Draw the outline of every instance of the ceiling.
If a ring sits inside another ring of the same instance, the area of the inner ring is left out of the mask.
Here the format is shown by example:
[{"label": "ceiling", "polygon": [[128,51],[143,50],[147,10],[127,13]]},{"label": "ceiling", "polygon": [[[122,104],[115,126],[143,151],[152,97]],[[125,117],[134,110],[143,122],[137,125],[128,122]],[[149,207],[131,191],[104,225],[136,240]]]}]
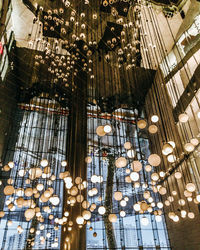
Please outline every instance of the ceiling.
[{"label": "ceiling", "polygon": [[[156,15],[162,35],[164,33],[163,37],[167,51],[169,52],[172,48],[174,44],[174,41],[171,32],[172,31],[174,38],[178,39],[184,30],[193,22],[194,18],[198,13],[200,7],[200,3],[195,0],[188,0],[186,4],[184,5],[183,9],[186,15],[184,20],[182,19],[179,12],[175,14],[172,18],[168,18],[168,20],[171,30],[169,28],[165,17],[160,7],[154,5]],[[27,43],[32,27],[32,23],[34,16],[32,12],[23,4],[21,0],[12,0],[13,11],[12,16],[13,29],[15,33],[15,36],[17,41],[17,45],[21,47],[27,47]],[[33,0],[34,4],[37,2]]]}]

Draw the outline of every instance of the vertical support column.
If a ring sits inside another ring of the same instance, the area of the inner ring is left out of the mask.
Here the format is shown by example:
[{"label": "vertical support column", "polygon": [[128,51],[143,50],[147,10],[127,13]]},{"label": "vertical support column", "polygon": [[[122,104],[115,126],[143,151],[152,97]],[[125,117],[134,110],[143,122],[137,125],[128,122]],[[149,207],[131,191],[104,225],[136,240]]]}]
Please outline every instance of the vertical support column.
[{"label": "vertical support column", "polygon": [[[68,124],[67,155],[68,164],[71,174],[74,179],[79,176],[84,180],[86,180],[87,174],[87,167],[85,162],[85,158],[87,154],[87,76],[85,72],[79,70],[76,77],[74,81],[75,87],[71,97],[70,104],[70,111]],[[71,232],[68,232],[67,228],[67,224],[62,227],[61,245],[61,249],[65,250],[82,250],[86,249],[86,229],[84,225],[81,229],[77,226],[76,220],[77,216],[81,215],[81,203],[77,203],[70,209],[70,220],[73,221],[73,228]],[[64,212],[68,205],[67,202],[67,195],[66,190],[64,190],[63,211]],[[86,198],[86,192],[80,193]]]}]

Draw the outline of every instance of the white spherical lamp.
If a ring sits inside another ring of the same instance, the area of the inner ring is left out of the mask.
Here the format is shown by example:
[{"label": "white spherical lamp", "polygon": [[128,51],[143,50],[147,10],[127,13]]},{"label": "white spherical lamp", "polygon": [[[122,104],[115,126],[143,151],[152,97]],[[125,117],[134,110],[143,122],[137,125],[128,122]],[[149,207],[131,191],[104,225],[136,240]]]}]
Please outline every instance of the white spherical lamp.
[{"label": "white spherical lamp", "polygon": [[142,169],[142,165],[140,161],[133,161],[131,164],[131,169],[132,167],[133,171],[138,172]]},{"label": "white spherical lamp", "polygon": [[131,149],[132,145],[130,142],[125,142],[124,147],[124,148],[128,150]]},{"label": "white spherical lamp", "polygon": [[141,210],[140,204],[136,203],[136,205],[135,203],[133,207],[136,212],[137,212]]},{"label": "white spherical lamp", "polygon": [[176,179],[180,179],[182,176],[181,172],[177,172],[179,171],[175,172],[175,177]]},{"label": "white spherical lamp", "polygon": [[195,148],[195,146],[191,143],[186,143],[184,146],[185,150],[188,152],[192,152]]},{"label": "white spherical lamp", "polygon": [[114,193],[114,199],[118,201],[122,200],[122,196],[123,198],[122,192],[118,191]]},{"label": "white spherical lamp", "polygon": [[89,220],[91,217],[91,212],[87,210],[86,210],[82,212],[82,217],[83,215],[84,220]]},{"label": "white spherical lamp", "polygon": [[194,192],[196,189],[196,188],[195,184],[191,183],[189,183],[186,185],[186,189],[190,192]]},{"label": "white spherical lamp", "polygon": [[132,172],[130,175],[130,179],[133,181],[138,181],[139,179],[139,174],[136,172]]},{"label": "white spherical lamp", "polygon": [[151,165],[146,165],[145,168],[146,173],[147,172],[151,172],[152,168]]},{"label": "white spherical lamp", "polygon": [[154,181],[158,181],[159,179],[159,175],[156,173],[152,173],[151,175],[151,179]]},{"label": "white spherical lamp", "polygon": [[122,210],[121,212],[120,210],[120,215],[121,217],[125,217],[126,216],[126,212]]},{"label": "white spherical lamp", "polygon": [[133,149],[129,149],[127,152],[128,159],[129,158],[134,158],[135,154],[134,150]]},{"label": "white spherical lamp", "polygon": [[76,223],[79,225],[82,225],[84,222],[84,218],[82,216],[78,216],[76,219]]},{"label": "white spherical lamp", "polygon": [[92,157],[88,156],[85,158],[85,162],[88,164],[90,164],[92,161]]},{"label": "white spherical lamp", "polygon": [[184,114],[180,114],[178,118],[179,120],[179,122],[184,123],[185,123],[189,120],[189,116],[187,114],[183,113]]},{"label": "white spherical lamp", "polygon": [[154,115],[151,117],[151,121],[155,123],[158,122],[159,118],[157,115]]},{"label": "white spherical lamp", "polygon": [[160,165],[161,161],[161,159],[159,155],[155,154],[151,154],[148,158],[148,161],[150,165],[155,166],[155,167]]},{"label": "white spherical lamp", "polygon": [[162,151],[163,155],[168,155],[172,153],[173,152],[173,148],[172,145],[171,145],[168,143],[167,143],[163,145],[163,147]]},{"label": "white spherical lamp", "polygon": [[106,211],[105,207],[104,206],[100,206],[98,209],[98,213],[101,215],[104,215]]},{"label": "white spherical lamp", "polygon": [[48,166],[48,160],[44,159],[42,160],[41,160],[40,164],[43,168],[44,167]]},{"label": "white spherical lamp", "polygon": [[66,167],[67,165],[67,161],[65,160],[64,159],[61,163],[62,168],[63,167]]},{"label": "white spherical lamp", "polygon": [[167,156],[167,159],[169,163],[174,163],[176,160],[176,156],[172,154],[171,154]]},{"label": "white spherical lamp", "polygon": [[52,205],[57,206],[60,202],[60,198],[56,195],[52,196],[49,200],[52,204]]},{"label": "white spherical lamp", "polygon": [[118,168],[122,168],[126,166],[127,165],[127,161],[126,158],[122,157],[119,157],[115,162],[116,167]]},{"label": "white spherical lamp", "polygon": [[106,133],[110,133],[112,131],[112,127],[109,125],[105,125],[104,128],[104,132]]},{"label": "white spherical lamp", "polygon": [[190,143],[191,143],[195,146],[197,146],[199,144],[199,140],[196,138],[192,138],[191,140],[190,138]]},{"label": "white spherical lamp", "polygon": [[109,214],[108,218],[110,222],[115,223],[117,221],[117,217],[116,214]]}]

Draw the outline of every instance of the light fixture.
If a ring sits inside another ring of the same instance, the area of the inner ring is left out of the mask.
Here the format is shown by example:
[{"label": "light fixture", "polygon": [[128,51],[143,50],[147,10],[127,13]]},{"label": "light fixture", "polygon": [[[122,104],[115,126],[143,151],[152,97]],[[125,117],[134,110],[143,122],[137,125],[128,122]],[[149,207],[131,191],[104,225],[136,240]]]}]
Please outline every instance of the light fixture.
[{"label": "light fixture", "polygon": [[63,167],[66,167],[67,165],[67,161],[63,160],[61,163],[62,168]]},{"label": "light fixture", "polygon": [[188,218],[193,219],[195,218],[195,214],[192,212],[188,212]]},{"label": "light fixture", "polygon": [[165,187],[161,187],[159,190],[159,192],[161,195],[165,195],[167,192],[166,188]]},{"label": "light fixture", "polygon": [[157,115],[154,115],[151,117],[151,121],[155,123],[158,122],[159,118]]},{"label": "light fixture", "polygon": [[108,218],[110,222],[115,223],[117,221],[117,217],[116,214],[109,214]]},{"label": "light fixture", "polygon": [[125,217],[126,216],[126,212],[122,210],[121,212],[120,210],[120,215],[121,217]]},{"label": "light fixture", "polygon": [[138,172],[141,170],[142,170],[142,165],[140,161],[133,161],[131,164],[131,169],[132,167],[133,171]]},{"label": "light fixture", "polygon": [[124,147],[124,148],[128,150],[131,149],[132,145],[130,142],[125,142]]},{"label": "light fixture", "polygon": [[162,220],[162,216],[158,215],[156,215],[155,218],[156,222],[161,222]]},{"label": "light fixture", "polygon": [[139,179],[139,174],[136,172],[132,172],[130,175],[131,180],[134,181],[138,181]]},{"label": "light fixture", "polygon": [[176,214],[173,218],[174,223],[175,222],[178,222],[179,220],[179,216],[177,215]]},{"label": "light fixture", "polygon": [[120,157],[115,161],[115,165],[117,168],[121,168],[126,166],[127,165],[127,161],[126,158],[122,157]]},{"label": "light fixture", "polygon": [[78,216],[76,219],[76,223],[79,225],[82,225],[84,222],[84,218],[82,216]]},{"label": "light fixture", "polygon": [[191,183],[189,183],[186,185],[186,189],[190,192],[194,192],[196,189],[196,188],[195,184]]},{"label": "light fixture", "polygon": [[159,175],[156,173],[152,173],[151,175],[151,179],[154,181],[158,181],[159,179]]},{"label": "light fixture", "polygon": [[134,150],[133,149],[129,149],[127,152],[128,159],[129,158],[134,158],[135,154]]},{"label": "light fixture", "polygon": [[114,199],[118,201],[122,200],[122,196],[123,198],[122,192],[118,191],[114,193]]},{"label": "light fixture", "polygon": [[88,156],[85,158],[85,162],[88,164],[90,164],[92,161],[92,157]]},{"label": "light fixture", "polygon": [[140,211],[141,207],[140,208],[140,204],[137,203],[133,205],[133,207],[136,212]]},{"label": "light fixture", "polygon": [[163,155],[168,155],[172,153],[173,151],[173,146],[169,143],[167,143],[163,145],[162,151]]},{"label": "light fixture", "polygon": [[167,156],[167,159],[169,163],[174,163],[176,160],[176,156],[172,154],[171,154]]},{"label": "light fixture", "polygon": [[125,200],[121,200],[120,203],[121,206],[124,207],[128,204],[127,203]]},{"label": "light fixture", "polygon": [[104,126],[98,126],[96,130],[97,135],[101,137],[106,135],[106,132],[104,130]]},{"label": "light fixture", "polygon": [[185,123],[189,120],[189,116],[187,114],[183,113],[184,114],[180,114],[178,118],[179,120],[179,122],[184,123]]},{"label": "light fixture", "polygon": [[48,160],[44,159],[42,160],[41,160],[40,164],[43,168],[44,167],[48,166]]},{"label": "light fixture", "polygon": [[194,149],[195,148],[193,144],[191,143],[186,143],[184,146],[185,150],[188,152],[192,152]]},{"label": "light fixture", "polygon": [[199,144],[199,140],[196,138],[192,138],[191,140],[190,138],[190,143],[191,143],[195,146],[197,146]]},{"label": "light fixture", "polygon": [[106,211],[105,207],[104,206],[100,206],[98,209],[98,213],[101,215],[104,215]]},{"label": "light fixture", "polygon": [[155,167],[160,165],[161,161],[161,159],[159,155],[155,154],[151,154],[148,158],[148,161],[150,165],[155,166]]},{"label": "light fixture", "polygon": [[151,165],[146,165],[145,168],[146,173],[147,172],[151,172],[152,168]]},{"label": "light fixture", "polygon": [[184,218],[186,217],[187,213],[185,210],[181,210],[181,217]]},{"label": "light fixture", "polygon": [[147,126],[147,122],[144,120],[140,120],[137,122],[137,126],[141,129],[143,129]]},{"label": "light fixture", "polygon": [[148,129],[149,131],[149,133],[153,134],[157,133],[158,129],[159,128],[155,125],[150,125]]},{"label": "light fixture", "polygon": [[82,213],[82,215],[85,220],[89,220],[91,217],[91,212],[87,210],[84,210]]},{"label": "light fixture", "polygon": [[176,179],[180,179],[182,176],[181,172],[177,172],[179,171],[175,172],[175,177]]},{"label": "light fixture", "polygon": [[104,128],[104,132],[106,133],[110,133],[112,131],[112,127],[109,125],[105,125]]}]

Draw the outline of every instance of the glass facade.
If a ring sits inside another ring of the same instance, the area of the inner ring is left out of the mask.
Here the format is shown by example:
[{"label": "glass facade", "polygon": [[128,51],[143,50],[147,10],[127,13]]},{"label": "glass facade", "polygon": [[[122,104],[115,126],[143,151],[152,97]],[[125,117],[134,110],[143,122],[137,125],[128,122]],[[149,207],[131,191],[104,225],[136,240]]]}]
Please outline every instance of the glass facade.
[{"label": "glass facade", "polygon": [[[150,173],[145,172],[144,169],[147,164],[146,160],[150,154],[148,138],[145,134],[138,131],[136,125],[136,112],[125,109],[120,109],[116,111],[112,117],[108,115],[96,115],[88,117],[88,153],[94,160],[88,167],[88,200],[94,209],[92,213],[91,224],[87,225],[87,249],[141,249],[142,246],[145,249],[170,249],[164,215],[157,219],[153,213],[146,213],[142,215],[134,211],[133,206],[136,202],[144,200],[143,196],[144,190],[148,190],[155,202],[155,208],[160,200],[160,196],[152,192],[152,188],[150,184]],[[142,163],[143,170],[139,171],[140,179],[136,182],[129,181],[128,177],[133,169],[131,165],[133,160],[130,157],[128,166],[125,168],[114,168],[113,173],[110,170],[113,165],[115,159],[120,156],[126,156],[127,153],[123,146],[127,141],[131,143],[135,153],[135,157]],[[112,224],[112,229],[108,230],[107,225],[108,221],[106,215],[99,215],[99,209],[103,205],[109,212],[117,215],[117,221]],[[108,124],[112,126],[112,131],[105,136],[101,137],[97,136],[96,131],[97,126]],[[113,198],[116,191],[122,192],[123,200],[117,201]],[[144,226],[141,222],[144,215],[148,220],[148,225]],[[98,114],[98,109],[91,107],[90,114]],[[110,247],[108,240],[111,236],[114,243],[114,248]],[[98,192],[94,195],[90,195],[90,191],[97,187]],[[107,207],[107,202],[109,198],[109,206]],[[112,192],[110,197],[108,192]],[[98,180],[100,176],[100,182]],[[96,176],[98,177],[95,181]]]},{"label": "glass facade", "polygon": [[[6,215],[0,222],[0,243],[1,249],[24,249],[31,245],[33,249],[59,249],[61,229],[61,226],[55,227],[55,218],[62,218],[63,194],[63,182],[59,178],[59,174],[63,169],[60,162],[65,159],[66,153],[67,119],[67,115],[66,110],[60,110],[60,113],[52,107],[57,103],[45,99],[41,100],[37,99],[38,104],[21,106],[17,111],[14,124],[18,124],[19,129],[14,128],[6,155],[6,162],[14,162],[14,166],[11,170],[9,178],[4,175],[3,183],[13,183],[15,189],[15,193],[5,199],[5,204],[3,210]],[[53,187],[54,195],[59,195],[60,201],[59,206],[54,206],[49,202],[44,202],[37,197],[42,194],[43,190],[46,190]],[[36,215],[39,220],[34,219],[29,221],[25,220],[25,212],[28,206],[33,207],[37,207],[37,211]],[[38,176],[37,173],[41,159],[48,159],[50,170],[45,173],[45,168]],[[36,189],[33,189],[33,194],[29,195],[26,194],[27,188],[37,187],[38,184],[42,184],[42,189],[39,194]],[[27,204],[20,206],[19,199],[25,196],[24,200]],[[14,208],[7,209],[10,204]],[[31,228],[34,228],[34,232],[31,232]],[[19,233],[20,228],[22,228],[21,232]]]}]

